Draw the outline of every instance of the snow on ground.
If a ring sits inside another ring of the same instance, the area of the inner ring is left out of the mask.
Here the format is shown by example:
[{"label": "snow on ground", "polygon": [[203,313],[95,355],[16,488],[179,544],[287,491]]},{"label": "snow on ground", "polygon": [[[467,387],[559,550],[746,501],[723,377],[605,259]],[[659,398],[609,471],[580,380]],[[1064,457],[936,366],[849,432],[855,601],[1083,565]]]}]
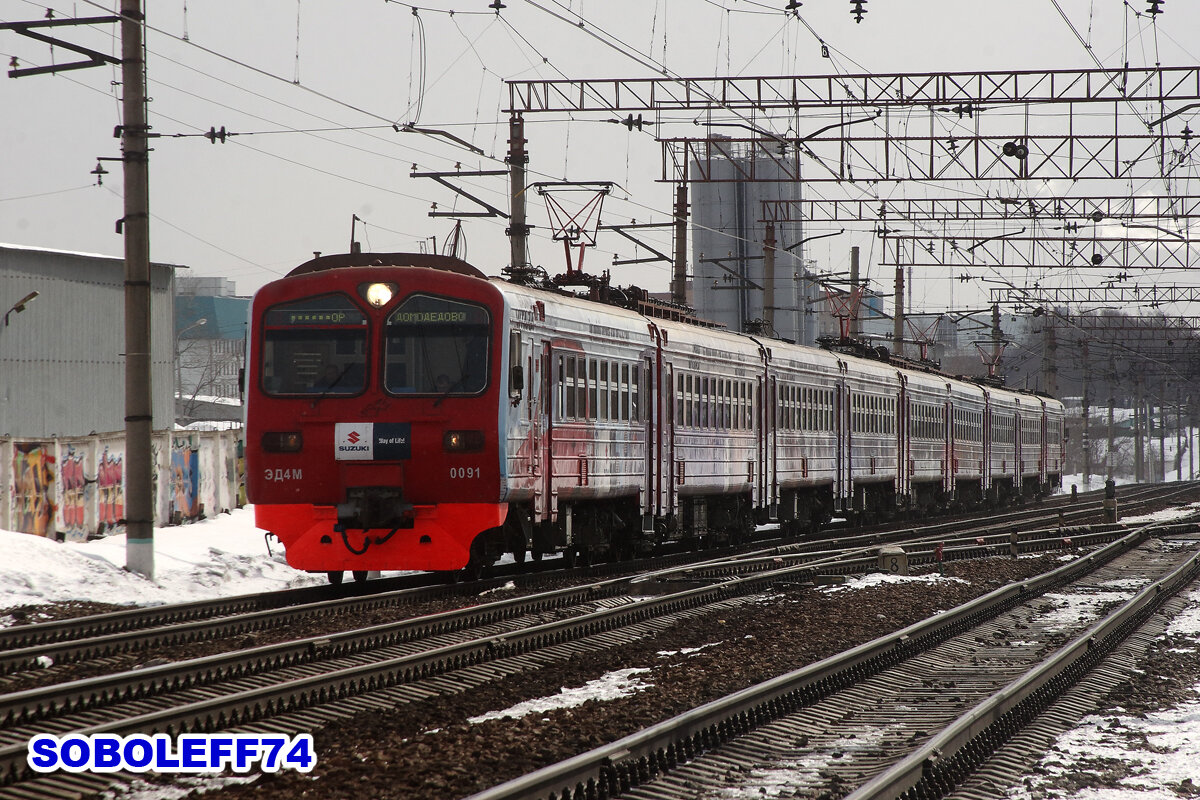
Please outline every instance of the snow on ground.
[{"label": "snow on ground", "polygon": [[580,687],[562,688],[558,694],[519,703],[505,710],[489,712],[483,715],[469,718],[469,723],[476,724],[495,719],[511,718],[516,719],[535,713],[544,713],[556,709],[577,707],[590,700],[605,701],[627,696],[651,687],[640,678],[642,674],[650,672],[650,668],[628,668],[608,673]]},{"label": "snow on ground", "polygon": [[[1200,794],[1200,701],[1191,701],[1161,712],[1134,717],[1118,713],[1085,717],[1077,727],[1060,736],[1037,770],[1032,770],[1025,786],[1010,793],[1009,800],[1026,800],[1060,798],[1067,800],[1175,800]],[[1115,764],[1127,768],[1117,788],[1085,788],[1073,793],[1054,788],[1054,783],[1063,777],[1116,772]],[[1200,649],[1200,588],[1189,593],[1187,609],[1168,626],[1166,635],[1188,635],[1196,644],[1195,652]]]},{"label": "snow on ground", "polygon": [[70,601],[89,601],[128,605],[155,605],[261,592],[327,582],[325,577],[295,570],[286,565],[281,545],[273,542],[274,555],[269,554],[263,531],[254,526],[252,509],[246,508],[187,525],[155,529],[155,578],[154,582],[124,570],[126,538],[122,533],[86,543],[60,543],[30,534],[0,530],[0,550],[5,556],[0,562],[0,608]]},{"label": "snow on ground", "polygon": [[926,575],[906,576],[883,573],[870,573],[865,575],[847,579],[844,583],[825,586],[821,590],[828,593],[834,593],[842,591],[851,591],[875,587],[887,583],[894,583],[917,582],[931,584],[942,582],[951,582],[966,583],[964,579],[930,574]]}]

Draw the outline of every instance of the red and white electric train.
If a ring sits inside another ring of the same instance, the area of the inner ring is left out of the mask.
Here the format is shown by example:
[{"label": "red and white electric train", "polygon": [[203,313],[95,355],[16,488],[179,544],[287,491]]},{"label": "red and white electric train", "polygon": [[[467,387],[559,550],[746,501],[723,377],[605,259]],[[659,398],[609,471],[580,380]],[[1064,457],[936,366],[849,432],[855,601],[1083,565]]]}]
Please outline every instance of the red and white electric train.
[{"label": "red and white electric train", "polygon": [[490,564],[504,552],[619,558],[674,540],[739,540],[770,519],[797,533],[839,514],[874,514],[1034,496],[1062,483],[1064,408],[1055,399],[978,384],[932,371],[653,317],[628,309],[490,278],[455,257],[400,253],[318,257],[261,289],[254,298],[247,375],[247,487],[259,526],[279,536],[294,567],[340,575],[386,569],[451,570]]}]

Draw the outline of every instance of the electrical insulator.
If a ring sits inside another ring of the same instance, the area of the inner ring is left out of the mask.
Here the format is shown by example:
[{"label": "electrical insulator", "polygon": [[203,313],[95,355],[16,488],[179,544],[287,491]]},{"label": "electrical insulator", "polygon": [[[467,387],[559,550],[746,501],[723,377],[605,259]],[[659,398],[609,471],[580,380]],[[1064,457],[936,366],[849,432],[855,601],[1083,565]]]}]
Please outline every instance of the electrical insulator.
[{"label": "electrical insulator", "polygon": [[1162,5],[1165,0],[1148,0],[1148,4],[1147,13],[1152,16],[1154,16],[1162,13]]},{"label": "electrical insulator", "polygon": [[[868,0],[851,0],[851,4],[852,8],[851,12],[855,19],[855,23],[861,23],[862,20],[867,11],[864,7],[867,4]],[[1161,0],[1151,0],[1151,2],[1161,2]]]},{"label": "electrical insulator", "polygon": [[803,4],[800,0],[789,0],[787,4],[784,8],[785,12],[797,12],[798,10]]}]

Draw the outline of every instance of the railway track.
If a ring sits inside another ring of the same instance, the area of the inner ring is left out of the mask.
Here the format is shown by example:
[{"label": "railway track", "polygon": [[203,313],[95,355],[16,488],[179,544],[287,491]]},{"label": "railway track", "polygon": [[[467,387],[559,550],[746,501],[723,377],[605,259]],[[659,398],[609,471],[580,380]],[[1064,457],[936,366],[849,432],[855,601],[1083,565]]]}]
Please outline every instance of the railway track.
[{"label": "railway track", "polygon": [[[1115,652],[1127,670],[1134,660],[1125,649],[1143,647],[1183,605],[1176,593],[1194,584],[1200,574],[1199,525],[1149,525],[1050,574],[1001,589],[960,608],[691,711],[590,752],[478,794],[472,800],[582,797],[669,800],[715,797],[723,787],[779,797],[772,789],[785,785],[789,796],[849,797],[854,800],[955,797],[980,800],[1001,795],[1061,732],[1127,673],[1103,660]],[[1052,612],[1070,595],[1091,597],[1104,612],[1074,618]],[[1191,538],[1186,545],[1166,545],[1154,535]]]},{"label": "railway track", "polygon": [[[92,790],[108,779],[87,775],[60,775],[30,780],[24,765],[26,739],[34,733],[77,731],[122,733],[168,731],[307,731],[364,709],[385,708],[447,691],[448,684],[467,688],[555,660],[568,659],[647,636],[697,614],[734,606],[779,581],[803,581],[820,574],[873,568],[876,559],[864,557],[859,542],[842,554],[824,552],[732,558],[742,577],[730,578],[730,564],[712,563],[695,566],[686,578],[693,588],[674,590],[679,569],[669,569],[634,580],[623,578],[353,631],[267,646],[0,696],[0,796],[62,796],[85,784]],[[948,555],[970,557],[1002,546],[972,532],[961,545],[948,547]],[[1033,552],[1063,543],[1060,529],[1048,529],[1042,537],[1026,535],[1016,546]],[[1115,532],[1106,529],[1095,536],[1111,539]],[[1003,547],[1014,546],[1005,534]]]},{"label": "railway track", "polygon": [[[495,569],[495,577],[466,584],[446,584],[444,577],[429,574],[409,575],[341,587],[323,586],[156,607],[129,609],[91,616],[0,629],[0,677],[32,669],[43,673],[38,682],[51,682],[65,667],[86,659],[93,672],[129,668],[129,654],[152,651],[151,659],[168,648],[205,641],[239,641],[298,623],[395,609],[399,611],[438,599],[467,602],[515,577],[536,592],[540,581],[552,578],[530,577],[517,564]],[[989,548],[1009,547],[1015,526],[1026,530],[1022,537],[1038,536],[1054,546],[1053,537],[1030,529],[1039,525],[1080,526],[1103,515],[1094,501],[1100,493],[1089,493],[1072,502],[1065,495],[1043,506],[978,519],[962,534],[963,520],[950,520],[923,526],[920,533],[900,525],[878,526],[859,532],[833,531],[831,537],[805,542],[774,541],[726,551],[747,564],[758,558],[763,568],[775,568],[777,558],[805,558],[804,554],[859,549],[865,553],[882,544],[900,541],[917,543],[910,557],[915,564],[932,559],[937,544],[922,545],[920,538],[932,544],[958,532],[958,537],[982,539],[978,544],[947,541],[956,557],[972,557],[989,552]],[[548,575],[584,580],[586,575],[629,574],[692,564],[705,554],[679,553],[667,556],[557,572]],[[1137,487],[1124,501],[1125,507],[1134,510],[1163,496],[1162,487]],[[704,577],[717,578],[716,571],[737,572],[750,568],[742,564],[703,568]],[[843,575],[862,567],[861,563],[848,563],[839,568]],[[725,565],[728,554],[715,559]]]}]

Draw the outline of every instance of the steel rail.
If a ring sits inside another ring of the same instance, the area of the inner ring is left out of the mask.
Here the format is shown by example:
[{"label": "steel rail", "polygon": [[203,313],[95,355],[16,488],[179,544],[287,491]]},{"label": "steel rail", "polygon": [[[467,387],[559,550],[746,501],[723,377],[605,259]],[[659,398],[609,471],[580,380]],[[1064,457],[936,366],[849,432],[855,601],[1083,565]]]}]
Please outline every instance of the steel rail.
[{"label": "steel rail", "polygon": [[849,794],[845,800],[896,800],[900,798],[937,798],[947,794],[986,759],[995,749],[1038,715],[1058,696],[1077,682],[1173,595],[1195,582],[1200,573],[1200,552],[1185,561],[1168,575],[1150,584],[1122,606],[1059,650],[1055,655],[970,710],[901,761]]},{"label": "steel rail", "polygon": [[883,669],[900,662],[1025,601],[1091,571],[1142,544],[1159,525],[1146,525],[1101,549],[1043,575],[1003,587],[956,608],[831,657],[712,702],[604,746],[470,796],[469,800],[530,800],[555,797],[612,796],[647,781],[657,775],[763,723],[810,704]]},{"label": "steel rail", "polygon": [[[0,675],[30,668],[46,657],[58,665],[144,649],[273,629],[295,621],[333,614],[353,613],[468,592],[473,596],[483,589],[499,585],[516,570],[516,565],[497,578],[464,585],[435,585],[441,578],[428,575],[412,575],[352,586],[355,596],[319,599],[344,592],[335,587],[321,586],[148,608],[140,608],[0,630]],[[630,562],[616,562],[589,569],[590,573],[624,570],[690,558],[687,554]],[[789,549],[811,550],[823,543],[818,541],[750,550],[734,558],[774,557]],[[1031,515],[1037,518],[1045,508],[979,519],[982,526],[1009,525]],[[640,571],[643,577],[658,576],[663,570],[698,569],[709,563],[726,563],[728,555],[707,561]],[[878,530],[835,539],[852,547],[855,540],[877,544],[886,540]],[[924,527],[928,531],[950,531],[961,525],[961,519]],[[1144,486],[1137,492],[1158,495],[1159,489]],[[1085,502],[1094,492],[1081,494],[1077,502]],[[413,584],[411,588],[392,589],[395,584]],[[1052,506],[1070,502],[1063,496],[1061,503],[1047,504]],[[152,623],[168,623],[154,628]]]}]

